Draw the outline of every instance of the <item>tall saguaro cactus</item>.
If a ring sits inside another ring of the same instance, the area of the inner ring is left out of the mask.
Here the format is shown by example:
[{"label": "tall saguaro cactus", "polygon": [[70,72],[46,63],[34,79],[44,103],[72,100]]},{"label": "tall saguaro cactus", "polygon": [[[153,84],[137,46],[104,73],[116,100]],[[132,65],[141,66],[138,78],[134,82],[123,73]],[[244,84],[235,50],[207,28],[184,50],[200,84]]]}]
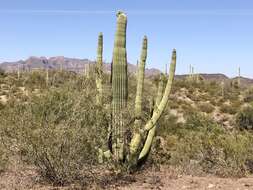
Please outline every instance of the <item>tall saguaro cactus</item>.
[{"label": "tall saguaro cactus", "polygon": [[123,112],[127,105],[127,63],[126,42],[126,38],[127,16],[122,12],[117,12],[117,26],[114,44],[113,54],[112,77],[112,126],[113,134],[112,138],[114,159],[119,160],[123,160],[124,152],[124,141],[125,143],[124,133],[125,129],[124,128]]},{"label": "tall saguaro cactus", "polygon": [[[111,134],[109,149],[102,152],[102,157],[107,158],[107,159],[112,157],[118,163],[127,163],[129,168],[133,168],[142,161],[143,158],[147,156],[151,147],[157,127],[157,122],[164,110],[167,104],[171,90],[176,66],[176,50],[174,49],[172,53],[172,60],[170,66],[169,75],[165,89],[163,87],[163,80],[162,78],[159,86],[155,109],[151,113],[151,118],[145,123],[143,122],[142,115],[142,103],[144,83],[145,73],[145,67],[147,56],[148,41],[146,36],[144,36],[142,46],[141,54],[138,66],[137,77],[137,86],[135,104],[135,115],[133,127],[129,128],[132,132],[130,142],[126,143],[125,131],[127,126],[124,117],[124,113],[127,106],[128,91],[127,86],[128,81],[127,74],[127,64],[126,41],[127,15],[122,12],[118,12],[117,17],[117,27],[115,37],[113,53],[112,69],[111,73],[112,75],[111,79],[112,83],[112,101],[111,105],[112,125],[110,129],[110,136]],[[101,38],[103,37],[99,37],[98,54],[97,62],[102,61]],[[99,90],[99,85],[96,86]]]},{"label": "tall saguaro cactus", "polygon": [[103,67],[103,34],[101,33],[99,33],[98,42],[97,53],[96,70],[96,84],[98,92],[96,99],[97,97],[97,104],[102,104],[103,88],[102,83]]}]

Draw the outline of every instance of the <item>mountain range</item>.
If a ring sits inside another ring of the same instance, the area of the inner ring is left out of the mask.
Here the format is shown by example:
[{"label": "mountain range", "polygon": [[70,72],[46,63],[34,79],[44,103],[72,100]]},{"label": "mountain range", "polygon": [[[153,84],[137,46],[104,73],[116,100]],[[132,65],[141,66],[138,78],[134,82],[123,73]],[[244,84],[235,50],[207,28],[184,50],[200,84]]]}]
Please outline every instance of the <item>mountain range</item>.
[{"label": "mountain range", "polygon": [[[21,72],[24,71],[43,69],[53,69],[57,70],[62,69],[75,72],[80,73],[84,72],[89,66],[95,64],[95,62],[88,59],[68,58],[63,56],[49,57],[51,58],[42,57],[38,57],[32,56],[27,59],[14,62],[6,62],[0,63],[0,69],[1,69],[7,72],[17,72],[18,68]],[[228,83],[232,80],[235,80],[239,77],[230,78],[225,75],[220,73],[212,74],[200,73],[201,76],[206,80],[220,82],[224,81]],[[148,78],[150,76],[154,76],[160,73],[161,71],[157,69],[153,68],[148,68],[145,70],[145,74]],[[246,86],[253,85],[253,79],[248,78],[244,77],[240,77],[241,85]],[[128,69],[129,73],[136,73],[137,66],[128,62]],[[104,71],[110,73],[111,67],[111,63],[104,63]],[[189,75],[176,75],[176,78],[183,79]]]},{"label": "mountain range", "polygon": [[[20,71],[23,71],[42,69],[62,69],[79,73],[84,72],[85,69],[89,67],[88,65],[96,64],[95,63],[95,61],[93,61],[86,59],[69,58],[61,56],[47,58],[45,57],[37,57],[31,56],[33,57],[30,57],[26,60],[22,60],[14,62],[4,62],[0,64],[0,69],[1,69],[7,72],[16,72],[19,67]],[[145,75],[149,76],[158,74],[161,72],[157,69],[152,68],[150,69],[146,69]],[[131,73],[135,73],[137,68],[134,64],[128,63],[128,71]],[[110,72],[111,68],[111,64],[109,63],[104,63],[104,68],[106,72]]]}]

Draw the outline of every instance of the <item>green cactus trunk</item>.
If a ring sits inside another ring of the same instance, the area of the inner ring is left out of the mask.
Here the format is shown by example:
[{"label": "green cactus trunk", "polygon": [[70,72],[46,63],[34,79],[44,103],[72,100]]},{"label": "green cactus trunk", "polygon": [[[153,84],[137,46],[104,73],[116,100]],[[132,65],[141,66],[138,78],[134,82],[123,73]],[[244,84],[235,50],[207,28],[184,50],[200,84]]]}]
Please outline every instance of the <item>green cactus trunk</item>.
[{"label": "green cactus trunk", "polygon": [[118,12],[117,17],[117,28],[115,38],[113,53],[112,77],[112,145],[114,158],[116,161],[120,161],[124,159],[124,146],[125,142],[124,133],[125,132],[124,125],[123,113],[127,105],[127,81],[128,83],[127,74],[127,64],[126,41],[126,36],[127,18],[125,14],[121,12]]},{"label": "green cactus trunk", "polygon": [[98,93],[96,97],[97,104],[100,105],[102,104],[103,88],[102,83],[103,67],[103,35],[104,34],[100,33],[98,39],[97,55],[96,70],[96,84]]}]

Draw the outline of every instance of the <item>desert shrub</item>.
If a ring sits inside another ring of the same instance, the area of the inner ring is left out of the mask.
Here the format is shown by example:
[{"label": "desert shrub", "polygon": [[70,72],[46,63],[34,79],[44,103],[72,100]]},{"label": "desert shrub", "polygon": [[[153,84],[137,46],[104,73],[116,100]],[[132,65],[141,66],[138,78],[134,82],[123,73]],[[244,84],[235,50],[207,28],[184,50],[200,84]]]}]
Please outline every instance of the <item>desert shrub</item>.
[{"label": "desert shrub", "polygon": [[5,75],[5,71],[4,70],[0,68],[0,77],[4,77]]},{"label": "desert shrub", "polygon": [[[8,164],[9,156],[7,149],[7,144],[5,136],[4,136],[2,128],[0,126],[0,173],[4,171],[5,171],[5,168],[6,170]],[[1,116],[1,111],[0,114]]]},{"label": "desert shrub", "polygon": [[30,73],[25,74],[23,80],[23,85],[29,89],[34,90],[32,89],[39,88],[45,88],[46,86],[46,73],[42,71],[34,71]]},{"label": "desert shrub", "polygon": [[209,94],[209,96],[218,96],[220,91],[220,87],[216,81],[208,81],[205,83],[206,84],[202,86],[202,88],[205,92]]},{"label": "desert shrub", "polygon": [[[96,90],[84,90],[80,92],[71,85],[66,85],[66,88],[53,88],[45,92],[39,96],[31,96],[29,101],[25,103],[21,103],[16,102],[14,107],[10,106],[1,114],[2,125],[0,125],[7,137],[17,144],[19,155],[21,155],[22,160],[28,163],[33,164],[37,167],[42,176],[54,183],[61,184],[72,182],[81,178],[89,174],[90,167],[96,163],[96,146],[103,145],[101,139],[107,139],[103,135],[107,125],[105,115],[102,109],[95,106],[94,101]],[[100,109],[100,113],[95,111]],[[96,121],[100,121],[98,126]]]},{"label": "desert shrub", "polygon": [[244,102],[252,102],[253,100],[253,88],[249,88],[249,89],[245,91],[244,96]]},{"label": "desert shrub", "polygon": [[0,110],[4,109],[5,106],[4,105],[1,101],[0,103]]},{"label": "desert shrub", "polygon": [[220,108],[220,110],[222,113],[235,114],[236,114],[239,108],[237,107],[233,104],[222,104]]},{"label": "desert shrub", "polygon": [[4,171],[5,171],[6,167],[7,169],[8,159],[9,157],[6,149],[3,143],[3,141],[2,143],[0,138],[0,173]]},{"label": "desert shrub", "polygon": [[[251,135],[247,133],[237,131],[229,132],[205,116],[197,114],[192,114],[188,118],[186,123],[180,127],[176,126],[172,129],[163,130],[163,143],[161,147],[162,151],[157,150],[155,156],[158,161],[160,157],[164,164],[165,163],[170,165],[175,166],[185,173],[194,174],[210,173],[222,176],[245,176],[250,169],[248,166],[248,162],[253,160],[252,156],[253,150],[251,145],[253,141]],[[161,157],[168,159],[166,160],[162,159]]]},{"label": "desert shrub", "polygon": [[253,108],[252,106],[248,106],[239,111],[236,117],[236,121],[237,125],[240,129],[253,129]]},{"label": "desert shrub", "polygon": [[50,71],[49,74],[49,83],[54,86],[57,87],[64,85],[66,82],[67,81],[75,81],[76,78],[77,80],[78,75],[76,73],[69,71]]},{"label": "desert shrub", "polygon": [[193,103],[193,105],[186,102],[182,102],[181,104],[180,102],[180,107],[182,111],[184,114],[185,115],[191,115],[191,114],[196,112],[197,111],[198,111],[196,107],[195,107]]},{"label": "desert shrub", "polygon": [[201,97],[199,95],[196,91],[192,92],[191,94],[191,91],[188,95],[187,93],[187,97],[191,99],[192,101],[197,102],[201,101]]},{"label": "desert shrub", "polygon": [[201,96],[200,97],[202,101],[211,101],[212,100],[212,96],[211,96],[207,93],[203,93],[199,95]]},{"label": "desert shrub", "polygon": [[198,106],[199,110],[202,112],[208,113],[212,113],[214,110],[214,106],[213,106],[209,103],[199,103]]},{"label": "desert shrub", "polygon": [[177,101],[177,100],[174,96],[172,99],[172,96],[169,100],[168,108],[169,107],[171,109],[178,109],[180,106],[179,101]]}]

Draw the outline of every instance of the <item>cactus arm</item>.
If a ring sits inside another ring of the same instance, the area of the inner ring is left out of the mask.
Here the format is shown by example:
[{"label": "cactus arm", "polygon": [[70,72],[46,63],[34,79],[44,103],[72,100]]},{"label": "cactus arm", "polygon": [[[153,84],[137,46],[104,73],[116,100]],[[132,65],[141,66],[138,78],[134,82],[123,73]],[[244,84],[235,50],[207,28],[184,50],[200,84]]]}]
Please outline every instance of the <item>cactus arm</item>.
[{"label": "cactus arm", "polygon": [[157,109],[158,110],[155,110],[152,117],[146,124],[144,128],[147,131],[151,130],[155,125],[160,117],[166,106],[169,99],[169,96],[171,91],[172,85],[174,78],[176,66],[176,51],[174,48],[172,55],[172,60],[170,66],[169,77],[166,86],[164,94],[162,99]]},{"label": "cactus arm", "polygon": [[126,36],[127,16],[122,12],[118,12],[117,17],[117,27],[115,37],[113,53],[112,77],[112,145],[114,158],[118,161],[123,160],[124,154],[124,129],[123,112],[127,105],[127,64],[126,41]]},{"label": "cactus arm", "polygon": [[157,95],[155,103],[155,109],[157,109],[161,101],[163,95],[162,92],[163,94],[164,83],[162,73],[160,76],[160,80],[158,86]]},{"label": "cactus arm", "polygon": [[[157,124],[148,132],[147,139],[146,137],[145,143],[143,147],[139,156],[138,161],[143,160],[147,156],[150,151],[152,143],[156,133],[157,125]],[[158,87],[157,95],[155,105],[156,103],[155,110],[154,110],[155,112],[158,107],[161,101],[163,93],[164,81],[162,76],[161,74],[160,81]]]},{"label": "cactus arm", "polygon": [[137,89],[135,103],[135,113],[134,130],[134,134],[130,144],[130,154],[129,159],[131,163],[133,163],[134,166],[137,161],[138,157],[137,153],[140,147],[139,148],[139,143],[140,145],[142,139],[140,131],[141,130],[142,122],[141,118],[142,104],[143,87],[144,83],[145,67],[147,55],[147,38],[148,37],[144,36],[142,45],[142,49],[141,53],[140,62],[138,65],[137,76]]},{"label": "cactus arm", "polygon": [[140,120],[142,108],[142,101],[143,89],[144,81],[145,71],[145,67],[147,55],[147,38],[148,37],[144,36],[142,47],[142,50],[140,60],[140,64],[138,66],[137,77],[137,89],[135,103],[135,117]]},{"label": "cactus arm", "polygon": [[98,93],[96,98],[97,104],[102,104],[103,88],[102,83],[103,67],[103,56],[102,58],[103,52],[103,34],[101,33],[99,33],[98,42],[97,52],[97,56],[96,71],[97,71],[96,74],[96,84]]},{"label": "cactus arm", "polygon": [[[172,56],[172,61],[170,66],[169,79],[168,79],[164,94],[159,105],[153,113],[152,117],[151,118],[146,124],[144,127],[144,130],[142,129],[134,133],[133,137],[130,143],[130,158],[129,160],[130,164],[130,168],[135,167],[138,162],[139,155],[137,155],[137,154],[140,148],[142,140],[142,136],[145,132],[146,131],[150,131],[156,124],[162,113],[163,112],[168,101],[171,90],[173,79],[174,81],[174,76],[176,65],[176,51],[174,48]],[[156,130],[152,131],[155,132],[155,131]]]}]

